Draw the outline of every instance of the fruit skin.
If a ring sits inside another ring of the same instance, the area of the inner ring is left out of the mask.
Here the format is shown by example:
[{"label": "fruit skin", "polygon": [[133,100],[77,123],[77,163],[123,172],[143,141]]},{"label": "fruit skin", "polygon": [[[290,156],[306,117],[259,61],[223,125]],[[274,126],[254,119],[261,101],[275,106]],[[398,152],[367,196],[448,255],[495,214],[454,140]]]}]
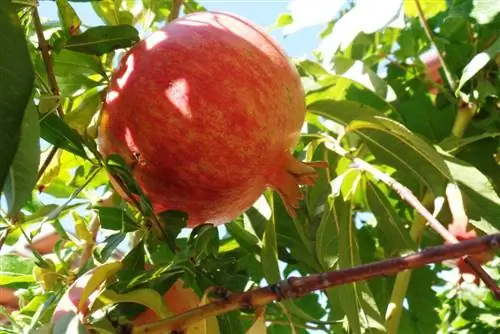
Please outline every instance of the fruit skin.
[{"label": "fruit skin", "polygon": [[120,154],[133,168],[133,176],[151,201],[156,212],[178,210],[188,213],[190,228],[202,223],[221,224],[230,221],[252,205],[269,185],[280,193],[291,216],[298,201],[302,197],[298,184],[312,184],[316,178],[313,166],[299,162],[291,156],[290,149],[296,145],[305,115],[304,95],[299,76],[281,48],[262,30],[243,18],[232,14],[213,12],[199,12],[174,21],[134,46],[122,60],[121,66],[113,76],[104,106],[99,134],[99,147],[103,155]]},{"label": "fruit skin", "polygon": [[[184,286],[184,282],[179,278],[163,296],[163,299],[169,311],[170,311],[174,314],[179,314],[198,307],[201,301],[195,292],[190,288]],[[154,311],[149,309],[139,315],[133,320],[133,324],[137,326],[160,320]]]}]

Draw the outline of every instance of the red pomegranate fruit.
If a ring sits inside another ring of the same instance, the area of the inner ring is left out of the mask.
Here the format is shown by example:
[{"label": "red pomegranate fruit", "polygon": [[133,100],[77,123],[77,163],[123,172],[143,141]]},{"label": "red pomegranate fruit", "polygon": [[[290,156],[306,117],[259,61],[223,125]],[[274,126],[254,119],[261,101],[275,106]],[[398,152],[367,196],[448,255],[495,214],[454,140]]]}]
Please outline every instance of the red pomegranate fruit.
[{"label": "red pomegranate fruit", "polygon": [[133,167],[133,175],[151,201],[156,212],[167,210],[181,210],[189,215],[188,226],[193,227],[202,223],[222,224],[236,217],[253,204],[267,187],[272,187],[280,194],[291,216],[302,196],[298,184],[312,184],[316,177],[315,168],[322,163],[301,163],[291,156],[290,150],[296,145],[306,112],[303,91],[299,76],[282,49],[261,29],[247,20],[233,14],[214,12],[199,12],[176,20],[133,47],[122,60],[120,67],[113,76],[104,106],[99,134],[99,148],[104,155],[119,154]]}]

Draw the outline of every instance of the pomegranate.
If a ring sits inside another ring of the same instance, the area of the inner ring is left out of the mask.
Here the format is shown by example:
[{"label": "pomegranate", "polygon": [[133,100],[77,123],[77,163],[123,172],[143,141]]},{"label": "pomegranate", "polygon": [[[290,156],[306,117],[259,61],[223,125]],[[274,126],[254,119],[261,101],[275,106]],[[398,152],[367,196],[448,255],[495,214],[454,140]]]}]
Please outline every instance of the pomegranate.
[{"label": "pomegranate", "polygon": [[[190,288],[184,286],[184,282],[179,278],[163,296],[163,300],[167,306],[168,310],[175,314],[179,314],[198,307],[201,301],[195,292]],[[133,321],[133,325],[141,325],[160,320],[153,310],[149,309],[138,315]]]},{"label": "pomegranate", "polygon": [[245,19],[229,13],[199,12],[176,20],[133,47],[122,60],[120,68],[113,75],[104,105],[99,134],[99,146],[103,155],[120,154],[132,167],[134,177],[151,201],[156,212],[167,210],[181,210],[189,215],[188,226],[193,227],[202,223],[222,224],[236,217],[253,204],[267,187],[272,187],[280,194],[289,213],[294,216],[298,200],[302,199],[299,184],[313,184],[316,177],[315,168],[322,163],[301,163],[291,156],[290,149],[296,145],[306,112],[303,91],[299,76],[281,48],[261,29]]}]

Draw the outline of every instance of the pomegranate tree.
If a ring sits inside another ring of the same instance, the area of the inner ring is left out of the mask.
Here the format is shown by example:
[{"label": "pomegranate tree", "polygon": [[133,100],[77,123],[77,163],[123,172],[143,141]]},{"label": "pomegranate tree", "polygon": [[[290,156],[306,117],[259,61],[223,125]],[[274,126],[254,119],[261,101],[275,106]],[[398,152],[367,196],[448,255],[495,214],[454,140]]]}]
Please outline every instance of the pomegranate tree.
[{"label": "pomegranate tree", "polygon": [[289,213],[293,214],[301,195],[299,184],[313,184],[316,174],[313,165],[297,161],[289,152],[297,143],[306,112],[303,91],[298,73],[278,44],[260,28],[245,19],[229,13],[201,12],[178,19],[134,46],[121,61],[120,67],[113,76],[104,106],[100,130],[100,150],[104,155],[119,154],[132,166],[134,177],[152,203],[155,211],[180,210],[189,214],[189,227],[204,223],[222,224],[229,221],[251,206],[267,187],[271,187],[279,193]]}]

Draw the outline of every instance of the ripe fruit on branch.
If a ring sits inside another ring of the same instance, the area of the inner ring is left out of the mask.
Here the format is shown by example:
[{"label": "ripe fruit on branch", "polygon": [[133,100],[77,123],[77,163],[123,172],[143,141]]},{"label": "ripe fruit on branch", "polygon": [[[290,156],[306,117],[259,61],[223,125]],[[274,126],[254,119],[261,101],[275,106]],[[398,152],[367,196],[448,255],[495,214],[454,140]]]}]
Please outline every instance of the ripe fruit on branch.
[{"label": "ripe fruit on branch", "polygon": [[[198,307],[201,301],[197,294],[189,287],[184,287],[184,283],[181,279],[177,280],[163,296],[164,302],[169,310],[174,314],[179,314]],[[133,325],[141,325],[161,320],[153,310],[149,309],[136,317],[133,321]]]},{"label": "ripe fruit on branch", "polygon": [[299,76],[281,48],[262,30],[250,22],[233,14],[213,12],[199,12],[174,21],[134,46],[123,59],[120,67],[113,77],[103,110],[99,136],[100,151],[105,155],[120,154],[132,166],[135,179],[150,199],[156,212],[167,210],[179,210],[188,213],[190,227],[203,223],[221,224],[230,221],[253,204],[266,187],[273,187],[281,196],[292,216],[301,196],[299,184],[312,184],[317,176],[313,167],[323,165],[302,163],[293,158],[290,151],[296,144],[305,115],[304,95]]}]

